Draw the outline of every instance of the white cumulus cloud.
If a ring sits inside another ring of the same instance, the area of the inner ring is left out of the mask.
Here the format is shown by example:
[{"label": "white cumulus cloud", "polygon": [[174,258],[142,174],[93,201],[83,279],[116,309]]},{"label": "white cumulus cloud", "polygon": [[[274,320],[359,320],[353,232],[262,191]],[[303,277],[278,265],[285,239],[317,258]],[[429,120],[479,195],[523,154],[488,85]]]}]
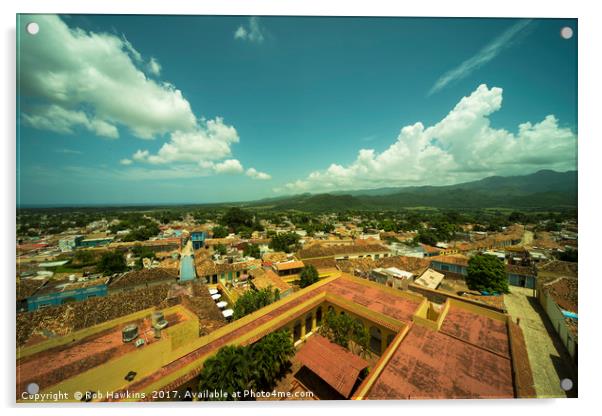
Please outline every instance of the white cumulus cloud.
[{"label": "white cumulus cloud", "polygon": [[429,184],[441,185],[477,179],[490,175],[514,175],[531,173],[538,169],[546,168],[560,170],[576,169],[577,136],[571,129],[560,126],[556,116],[549,115],[537,123],[526,122],[519,125],[516,133],[492,127],[488,117],[502,107],[502,89],[480,85],[474,92],[460,101],[442,120],[431,126],[426,127],[420,122],[403,127],[395,142],[380,154],[373,149],[360,149],[355,161],[346,166],[334,163],[325,169],[312,172],[305,178],[285,184],[279,191],[302,192],[318,192],[334,190]]},{"label": "white cumulus cloud", "polygon": [[149,62],[148,65],[148,69],[153,75],[158,76],[161,74],[162,67],[161,66],[156,58],[152,57]]},{"label": "white cumulus cloud", "polygon": [[132,157],[135,161],[144,161],[153,164],[164,164],[178,162],[196,164],[209,161],[217,161],[232,155],[231,145],[239,142],[238,133],[234,127],[224,124],[223,119],[218,117],[218,118],[201,123],[195,130],[187,132],[177,131],[173,132],[170,136],[170,140],[163,145],[155,155],[146,150],[139,149]]},{"label": "white cumulus cloud", "polygon": [[[19,50],[18,78],[21,96],[36,97],[38,105],[27,107],[23,115],[23,121],[33,127],[73,134],[73,128],[81,126],[101,136],[114,138],[118,136],[117,126],[127,127],[138,138],[149,139],[175,130],[188,131],[196,129],[197,122],[190,105],[179,90],[169,83],[148,79],[137,63],[143,58],[125,38],[105,33],[88,32],[78,28],[71,28],[56,15],[23,16],[22,26],[35,19],[41,29],[40,36],[21,36]],[[160,72],[159,63],[151,59],[151,71]],[[60,115],[49,118],[49,114]]]},{"label": "white cumulus cloud", "polygon": [[254,179],[259,180],[270,180],[271,176],[267,173],[258,171],[254,168],[250,168],[246,171],[246,175]]},{"label": "white cumulus cloud", "polygon": [[216,173],[229,174],[237,174],[242,173],[244,169],[242,165],[238,160],[234,159],[228,159],[216,164],[212,167]]}]

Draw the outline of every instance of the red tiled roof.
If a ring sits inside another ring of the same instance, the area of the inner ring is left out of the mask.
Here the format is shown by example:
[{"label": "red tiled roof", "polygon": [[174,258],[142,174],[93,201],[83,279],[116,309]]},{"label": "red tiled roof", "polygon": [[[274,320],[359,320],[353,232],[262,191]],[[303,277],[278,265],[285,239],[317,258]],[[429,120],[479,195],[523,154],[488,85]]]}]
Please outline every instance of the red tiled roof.
[{"label": "red tiled roof", "polygon": [[302,268],[304,267],[304,263],[301,261],[289,261],[291,262],[286,262],[274,263],[274,266],[278,271]]},{"label": "red tiled roof", "polygon": [[430,258],[431,261],[437,261],[443,263],[454,264],[464,266],[468,266],[468,257],[461,255],[441,255],[439,256],[435,256]]},{"label": "red tiled roof", "polygon": [[296,356],[300,363],[305,366],[317,375],[346,398],[349,397],[360,373],[364,369],[368,367],[368,363],[363,359],[344,348],[331,342],[325,338],[319,335],[313,335],[309,339],[298,352]]}]

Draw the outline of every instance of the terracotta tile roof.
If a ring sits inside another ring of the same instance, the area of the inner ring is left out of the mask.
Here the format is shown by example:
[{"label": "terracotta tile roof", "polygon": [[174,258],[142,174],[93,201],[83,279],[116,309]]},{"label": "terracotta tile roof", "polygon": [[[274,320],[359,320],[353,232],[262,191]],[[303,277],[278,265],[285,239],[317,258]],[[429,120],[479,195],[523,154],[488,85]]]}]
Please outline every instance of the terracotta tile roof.
[{"label": "terracotta tile roof", "polygon": [[506,267],[506,271],[509,273],[526,276],[536,276],[537,274],[537,270],[533,267],[523,266],[511,264],[506,264],[505,267]]},{"label": "terracotta tile roof", "polygon": [[361,244],[334,246],[326,246],[317,244],[307,248],[303,248],[297,253],[297,257],[303,260],[308,258],[329,257],[344,255],[380,253],[388,253],[389,251],[387,248],[379,244]]},{"label": "terracotta tile roof", "polygon": [[196,262],[196,272],[198,277],[208,276],[225,273],[241,271],[251,269],[249,268],[261,267],[261,260],[256,259],[248,261],[231,263],[217,263],[209,259],[204,259]]},{"label": "terracotta tile roof", "polygon": [[544,290],[550,294],[559,307],[567,311],[578,312],[578,279],[563,277],[544,285]]},{"label": "terracotta tile roof", "polygon": [[302,262],[306,265],[312,265],[317,269],[336,268],[337,266],[337,261],[333,258],[320,258],[316,259],[307,259]]},{"label": "terracotta tile roof", "polygon": [[212,246],[220,244],[227,246],[241,243],[241,240],[237,238],[231,238],[225,237],[227,238],[214,238],[206,239],[204,243],[208,246]]},{"label": "terracotta tile roof", "polygon": [[381,258],[375,261],[377,267],[395,267],[412,273],[415,275],[419,275],[423,273],[430,265],[430,260],[425,258],[421,258],[409,256],[391,256],[393,257]]},{"label": "terracotta tile roof", "polygon": [[437,261],[443,263],[453,264],[463,266],[468,266],[468,262],[469,258],[466,256],[459,254],[455,254],[457,255],[445,255],[430,257],[429,260],[432,261]]},{"label": "terracotta tile roof", "polygon": [[439,253],[443,251],[443,249],[424,244],[421,243],[420,245],[424,250],[427,253]]},{"label": "terracotta tile roof", "polygon": [[301,261],[289,261],[285,262],[275,263],[273,266],[279,271],[295,269],[302,268],[304,267],[304,263]]},{"label": "terracotta tile roof", "polygon": [[287,253],[281,252],[274,252],[270,253],[267,253],[263,255],[263,261],[271,263],[287,261],[289,259],[289,255]]},{"label": "terracotta tile roof", "polygon": [[550,274],[554,274],[560,276],[574,277],[577,278],[578,276],[578,263],[561,261],[557,260],[553,260],[545,264],[537,266],[538,271]]},{"label": "terracotta tile roof", "polygon": [[331,342],[325,338],[319,335],[312,335],[297,353],[296,357],[300,363],[309,369],[332,387],[344,397],[348,399],[361,371],[368,367],[368,363],[363,359],[344,348]]},{"label": "terracotta tile roof", "polygon": [[270,286],[274,289],[278,289],[281,294],[292,289],[290,285],[281,279],[276,273],[271,270],[265,270],[262,268],[257,268],[250,271],[252,278],[252,282],[255,287],[259,290],[270,287]]},{"label": "terracotta tile roof", "polygon": [[168,282],[170,281],[175,282],[178,276],[172,269],[153,268],[155,269],[142,269],[126,273],[116,279],[109,284],[110,289],[124,288],[124,287],[141,285],[163,281]]},{"label": "terracotta tile roof", "polygon": [[[420,296],[415,299],[406,297],[399,291],[373,283],[343,275],[283,301],[273,309],[270,309],[195,350],[161,368],[153,374],[140,378],[128,386],[128,391],[142,391],[167,376],[218,350],[222,346],[256,330],[270,321],[282,316],[323,292],[342,297],[346,300],[401,321],[410,326],[410,330],[385,366],[367,395],[368,399],[436,398],[505,398],[514,396],[514,385],[506,321],[490,318],[488,314],[479,314],[469,309],[452,304],[439,331],[429,329],[412,323],[412,318],[420,304]],[[199,365],[163,388],[168,389],[182,384],[197,376],[203,367]],[[310,351],[307,360],[317,360],[316,369],[330,362],[323,357],[327,354]],[[244,343],[251,343],[261,338],[263,334],[258,332]],[[338,374],[338,370],[324,368],[329,373]],[[331,384],[336,388],[338,378]]]},{"label": "terracotta tile roof", "polygon": [[31,279],[33,278],[24,279],[22,278],[17,280],[16,289],[16,299],[21,300],[25,299],[33,295],[46,283],[47,279]]}]

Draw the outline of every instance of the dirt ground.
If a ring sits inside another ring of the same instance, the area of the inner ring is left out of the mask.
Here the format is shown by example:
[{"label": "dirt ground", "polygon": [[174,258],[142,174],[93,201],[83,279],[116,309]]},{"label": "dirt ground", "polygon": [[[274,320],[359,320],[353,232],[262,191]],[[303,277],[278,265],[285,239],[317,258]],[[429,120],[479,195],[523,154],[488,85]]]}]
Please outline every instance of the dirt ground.
[{"label": "dirt ground", "polygon": [[[577,386],[576,367],[572,364],[572,360],[549,321],[547,316],[538,301],[532,294],[532,289],[510,286],[510,294],[505,295],[505,303],[509,313],[515,322],[520,317],[520,326],[523,332],[527,348],[537,396],[542,398],[577,397]],[[570,378],[574,383],[573,389],[567,393],[560,388],[560,381],[565,378]]]}]

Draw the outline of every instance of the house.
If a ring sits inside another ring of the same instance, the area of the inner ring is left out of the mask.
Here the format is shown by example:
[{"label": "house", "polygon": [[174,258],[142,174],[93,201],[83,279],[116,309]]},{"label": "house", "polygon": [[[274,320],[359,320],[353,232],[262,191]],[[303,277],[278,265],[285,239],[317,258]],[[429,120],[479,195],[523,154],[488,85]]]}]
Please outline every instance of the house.
[{"label": "house", "polygon": [[389,257],[390,253],[388,248],[380,244],[364,244],[342,245],[325,245],[317,243],[309,247],[305,247],[297,252],[297,257],[301,260],[323,258],[333,258],[336,260],[342,260],[358,258],[371,258],[377,260],[380,258]]},{"label": "house", "polygon": [[536,285],[537,275],[537,270],[533,267],[527,266],[523,266],[512,264],[506,264],[506,270],[508,278],[508,283],[509,285],[535,289]]},{"label": "house", "polygon": [[83,301],[95,297],[102,297],[107,295],[108,289],[107,283],[108,279],[96,279],[79,282],[73,282],[69,280],[53,281],[52,284],[46,284],[27,299],[27,311],[33,311],[48,307],[61,305],[66,303]]},{"label": "house", "polygon": [[82,240],[84,239],[84,235],[73,235],[75,236],[71,236],[61,239],[60,239],[58,244],[59,248],[62,252],[67,252],[75,250],[80,245]]},{"label": "house", "polygon": [[455,255],[446,255],[436,256],[431,258],[431,268],[435,270],[443,273],[446,277],[458,279],[458,278],[463,279],[467,274],[468,263],[469,257],[460,254]]},{"label": "house", "polygon": [[272,267],[276,274],[281,277],[296,275],[300,273],[305,266],[303,262],[299,261],[291,260],[292,261],[278,262],[273,264]]},{"label": "house", "polygon": [[206,232],[201,230],[196,229],[192,231],[191,230],[190,236],[191,242],[192,240],[192,245],[194,250],[197,250],[204,247],[206,238],[207,237]]},{"label": "house", "polygon": [[390,267],[384,268],[380,267],[372,270],[371,274],[372,280],[385,285],[391,287],[398,289],[407,289],[409,283],[411,283],[414,276],[413,274],[407,271],[399,269],[395,267]]}]

